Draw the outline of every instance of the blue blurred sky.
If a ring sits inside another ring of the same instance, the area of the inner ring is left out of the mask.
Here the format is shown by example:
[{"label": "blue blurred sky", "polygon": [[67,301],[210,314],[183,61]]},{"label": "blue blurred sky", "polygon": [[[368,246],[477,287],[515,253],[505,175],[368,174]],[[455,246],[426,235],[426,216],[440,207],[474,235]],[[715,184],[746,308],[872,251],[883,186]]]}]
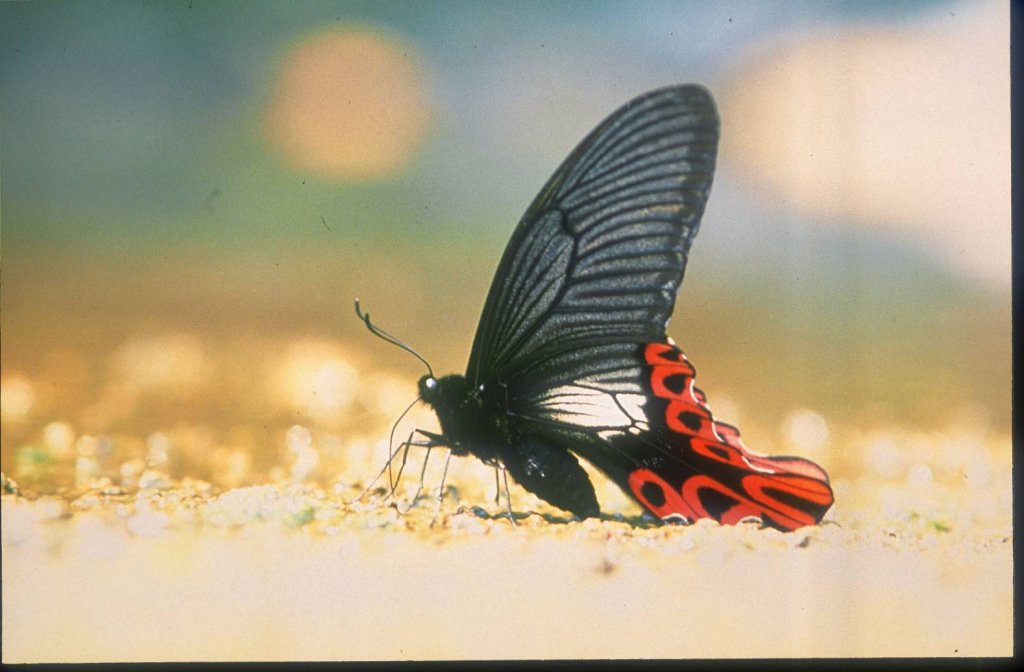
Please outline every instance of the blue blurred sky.
[{"label": "blue blurred sky", "polygon": [[[704,82],[713,90],[750,46],[776,33],[800,34],[862,24],[899,25],[951,5],[932,2],[548,2],[179,2],[33,2],[0,4],[0,123],[4,253],[16,253],[21,241],[161,245],[177,239],[236,246],[277,237],[316,240],[321,215],[340,233],[413,233],[441,229],[504,238],[541,184],[573,145],[600,119],[630,97],[650,88],[684,80]],[[260,124],[282,56],[303,36],[331,26],[370,26],[391,34],[414,50],[423,64],[433,109],[432,126],[420,154],[407,171],[367,185],[326,182],[289,167],[268,148]],[[712,207],[743,209],[749,196],[720,177]]]}]

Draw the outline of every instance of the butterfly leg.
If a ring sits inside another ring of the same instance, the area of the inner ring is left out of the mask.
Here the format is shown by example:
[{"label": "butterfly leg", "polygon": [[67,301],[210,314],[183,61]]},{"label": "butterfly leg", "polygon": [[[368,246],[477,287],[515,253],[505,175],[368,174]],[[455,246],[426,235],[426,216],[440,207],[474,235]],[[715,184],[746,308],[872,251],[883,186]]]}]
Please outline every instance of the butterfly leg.
[{"label": "butterfly leg", "polygon": [[404,512],[400,511],[401,513],[406,514],[415,506],[422,492],[425,477],[425,473],[429,459],[430,454],[433,444],[428,442],[426,446],[427,450],[426,455],[425,453],[421,470],[420,481],[411,502]]},{"label": "butterfly leg", "polygon": [[445,491],[445,484],[449,465],[451,460],[452,452],[453,451],[449,450],[446,459],[442,475],[438,499],[438,510],[442,504]]},{"label": "butterfly leg", "polygon": [[[410,434],[407,440],[401,444],[400,449],[403,449],[402,461],[399,467],[396,479],[392,484],[391,489],[392,497],[407,463],[407,459],[409,448],[413,446],[428,448],[426,453],[421,471],[421,480],[413,499],[413,503],[406,509],[406,513],[414,505],[422,490],[423,484],[423,480],[431,448],[438,446],[448,445],[450,443],[446,436],[419,429],[414,429]],[[412,438],[418,433],[426,437],[426,441],[416,441]]]},{"label": "butterfly leg", "polygon": [[[354,501],[360,501],[386,472],[389,473],[390,491],[389,496],[393,496],[397,484],[396,477],[391,474],[391,469],[393,462],[400,452],[404,451],[403,458],[397,477],[399,479],[407,457],[409,446],[424,447],[446,446],[450,443],[446,436],[415,428],[410,434],[407,440],[397,446],[391,453],[386,463]],[[425,437],[427,441],[414,441],[413,437],[418,433]]]},{"label": "butterfly leg", "polygon": [[555,506],[568,511],[580,519],[599,516],[600,510],[589,476],[572,453],[565,449],[535,440],[531,440],[509,448],[501,457],[504,466],[516,481],[527,490]]},{"label": "butterfly leg", "polygon": [[504,482],[506,496],[506,500],[509,519],[513,527],[517,527],[513,514],[511,505],[510,490],[508,482],[507,468],[502,468],[501,470]]},{"label": "butterfly leg", "polygon": [[374,478],[369,483],[360,494],[355,501],[360,501],[386,472],[390,470],[392,462],[402,448],[401,445],[391,453],[386,463]]},{"label": "butterfly leg", "polygon": [[431,529],[435,526],[438,521],[443,503],[443,500],[445,492],[445,486],[447,474],[453,451],[449,450],[447,454],[443,470],[437,501],[437,505],[434,517],[430,524]]},{"label": "butterfly leg", "polygon": [[404,471],[407,461],[409,448],[413,445],[420,445],[412,440],[415,435],[417,430],[413,429],[406,441],[402,443],[398,448],[402,450],[402,459],[398,469],[397,473],[393,478],[390,469],[390,465],[393,460],[393,456],[389,461],[389,475],[391,490],[391,496],[393,497],[398,484]]}]

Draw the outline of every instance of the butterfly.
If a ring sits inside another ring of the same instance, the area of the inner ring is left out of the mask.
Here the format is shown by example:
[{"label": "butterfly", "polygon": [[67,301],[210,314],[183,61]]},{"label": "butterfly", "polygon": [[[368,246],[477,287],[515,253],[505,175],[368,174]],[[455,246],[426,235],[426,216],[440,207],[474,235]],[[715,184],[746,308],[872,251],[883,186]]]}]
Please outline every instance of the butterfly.
[{"label": "butterfly", "polygon": [[[419,399],[434,408],[442,433],[417,430],[428,440],[418,445],[447,447],[454,455],[471,455],[505,470],[523,488],[582,519],[601,514],[594,487],[578,458],[595,466],[653,515],[667,522],[690,523],[705,517],[727,524],[753,520],[784,531],[818,523],[834,502],[827,472],[808,459],[760,455],[746,448],[736,428],[714,419],[688,358],[666,334],[693,240],[697,233],[714,174],[720,123],[712,95],[700,85],[679,85],[651,91],[627,102],[587,135],[550,178],[514,230],[487,296],[465,374],[435,377],[432,369],[418,381]],[[356,311],[374,333],[380,332],[361,311]]]}]

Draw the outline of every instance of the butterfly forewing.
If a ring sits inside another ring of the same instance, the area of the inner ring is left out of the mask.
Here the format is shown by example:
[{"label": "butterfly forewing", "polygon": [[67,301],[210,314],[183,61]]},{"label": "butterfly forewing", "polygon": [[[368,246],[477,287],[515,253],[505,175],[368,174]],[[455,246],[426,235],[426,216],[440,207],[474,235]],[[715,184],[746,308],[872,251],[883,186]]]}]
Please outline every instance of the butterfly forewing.
[{"label": "butterfly forewing", "polygon": [[718,137],[718,118],[711,96],[699,86],[679,86],[653,91],[623,106],[583,140],[547,183],[517,227],[500,264],[486,302],[466,373],[473,383],[503,383],[510,377],[544,370],[557,377],[571,376],[574,372],[547,363],[565,351],[597,343],[635,343],[662,339],[685,267],[690,243],[698,227],[711,183]]}]

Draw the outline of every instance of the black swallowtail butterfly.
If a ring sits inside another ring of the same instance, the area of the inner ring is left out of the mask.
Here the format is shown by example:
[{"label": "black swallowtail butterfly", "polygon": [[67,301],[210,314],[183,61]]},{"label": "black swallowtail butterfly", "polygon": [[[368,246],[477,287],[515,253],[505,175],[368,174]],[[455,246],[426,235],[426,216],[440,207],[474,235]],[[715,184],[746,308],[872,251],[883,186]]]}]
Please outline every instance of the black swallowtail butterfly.
[{"label": "black swallowtail butterfly", "polygon": [[[543,499],[584,519],[600,513],[593,486],[577,455],[601,470],[651,513],[666,521],[686,522],[708,517],[729,525],[751,518],[784,531],[819,522],[834,500],[828,477],[822,468],[804,458],[760,456],[744,447],[737,429],[714,419],[702,391],[694,385],[694,367],[665,333],[693,240],[697,232],[713,178],[720,125],[713,98],[702,86],[682,85],[651,91],[628,102],[592,131],[558,168],[525,213],[506,248],[487,297],[465,375],[434,376],[432,372],[419,379],[419,397],[434,408],[443,434],[420,432],[430,440],[423,445],[446,446],[456,455],[470,454],[505,469],[520,485]],[[370,330],[380,331],[360,312]]]}]

